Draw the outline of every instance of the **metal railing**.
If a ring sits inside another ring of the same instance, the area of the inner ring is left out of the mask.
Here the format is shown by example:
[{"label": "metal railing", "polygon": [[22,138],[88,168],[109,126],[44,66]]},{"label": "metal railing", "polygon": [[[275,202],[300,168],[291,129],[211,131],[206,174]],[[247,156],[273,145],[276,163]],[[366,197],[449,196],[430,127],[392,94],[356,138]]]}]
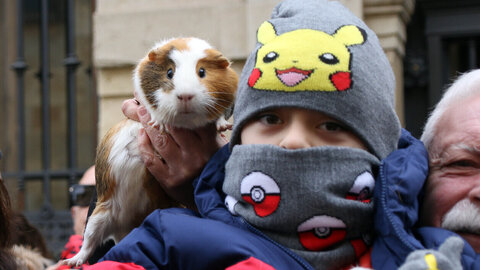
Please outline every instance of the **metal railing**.
[{"label": "metal railing", "polygon": [[41,170],[33,171],[26,171],[26,133],[25,106],[25,72],[28,68],[24,53],[25,48],[24,39],[24,15],[25,9],[23,0],[17,0],[16,13],[17,24],[16,35],[17,53],[15,62],[11,66],[16,75],[18,119],[18,139],[17,143],[18,155],[18,166],[15,172],[9,171],[4,173],[4,178],[12,178],[17,179],[19,192],[18,200],[22,206],[26,198],[26,182],[31,180],[42,181],[43,204],[40,211],[25,211],[25,215],[32,224],[39,228],[46,239],[49,249],[57,256],[67,241],[70,234],[73,233],[71,216],[69,210],[55,210],[52,205],[51,182],[55,179],[67,179],[69,187],[84,174],[84,169],[77,168],[76,92],[76,70],[80,63],[76,54],[75,41],[75,9],[74,0],[65,0],[65,39],[66,49],[63,64],[66,70],[66,84],[67,98],[66,102],[67,116],[67,169],[53,170],[51,164],[51,151],[52,139],[51,135],[50,104],[50,81],[51,77],[49,47],[49,0],[40,0],[39,11],[40,22],[39,27],[40,67],[38,75],[41,93],[41,165]]}]

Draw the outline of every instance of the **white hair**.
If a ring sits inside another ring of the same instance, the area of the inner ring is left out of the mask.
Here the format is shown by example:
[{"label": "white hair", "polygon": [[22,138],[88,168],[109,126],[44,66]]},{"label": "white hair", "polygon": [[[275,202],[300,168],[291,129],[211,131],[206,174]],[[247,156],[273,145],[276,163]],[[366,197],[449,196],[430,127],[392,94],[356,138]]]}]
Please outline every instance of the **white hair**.
[{"label": "white hair", "polygon": [[444,93],[442,98],[430,115],[426,123],[421,139],[429,151],[435,136],[437,132],[437,127],[438,123],[446,111],[453,106],[477,96],[480,96],[480,68],[461,74],[448,89]]}]

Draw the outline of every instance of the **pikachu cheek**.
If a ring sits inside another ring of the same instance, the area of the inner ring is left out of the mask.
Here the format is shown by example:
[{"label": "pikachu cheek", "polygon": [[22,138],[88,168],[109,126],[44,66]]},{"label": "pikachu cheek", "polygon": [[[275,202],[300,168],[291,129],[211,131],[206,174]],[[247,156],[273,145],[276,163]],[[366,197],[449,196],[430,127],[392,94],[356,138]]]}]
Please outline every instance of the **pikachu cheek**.
[{"label": "pikachu cheek", "polygon": [[333,84],[338,91],[343,91],[348,89],[351,85],[351,73],[349,72],[336,72],[330,76],[330,79]]},{"label": "pikachu cheek", "polygon": [[259,68],[254,68],[250,76],[248,81],[248,85],[251,87],[253,87],[261,76],[262,74],[262,73]]}]

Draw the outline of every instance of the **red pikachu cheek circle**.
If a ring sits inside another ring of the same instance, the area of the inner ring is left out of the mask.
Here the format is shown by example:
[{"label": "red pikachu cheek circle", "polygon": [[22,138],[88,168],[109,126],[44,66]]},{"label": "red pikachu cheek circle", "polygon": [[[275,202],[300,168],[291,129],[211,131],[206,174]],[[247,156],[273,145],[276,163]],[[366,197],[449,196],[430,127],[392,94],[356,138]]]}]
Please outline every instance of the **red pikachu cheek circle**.
[{"label": "red pikachu cheek circle", "polygon": [[338,243],[343,241],[346,236],[346,226],[344,222],[334,217],[324,215],[322,216],[316,216],[311,218],[299,225],[298,229],[297,229],[300,242],[305,249],[312,251],[320,251],[327,250]]},{"label": "red pikachu cheek circle", "polygon": [[278,207],[280,200],[280,190],[276,182],[269,176],[260,172],[252,172],[243,179],[241,183],[241,193],[242,197],[245,201],[253,206],[256,214],[261,217],[265,217],[271,215]]},{"label": "red pikachu cheek circle", "polygon": [[330,76],[330,79],[333,84],[337,90],[342,91],[349,89],[351,86],[351,73],[349,72],[336,72]]},{"label": "red pikachu cheek circle", "polygon": [[370,172],[365,172],[361,174],[355,179],[355,180],[353,185],[349,191],[346,196],[346,199],[360,201],[365,203],[369,203],[371,202],[371,198],[373,194],[373,190],[375,185],[375,180]]},{"label": "red pikachu cheek circle", "polygon": [[261,76],[262,72],[257,68],[254,68],[250,76],[248,81],[248,85],[251,87],[253,87]]}]

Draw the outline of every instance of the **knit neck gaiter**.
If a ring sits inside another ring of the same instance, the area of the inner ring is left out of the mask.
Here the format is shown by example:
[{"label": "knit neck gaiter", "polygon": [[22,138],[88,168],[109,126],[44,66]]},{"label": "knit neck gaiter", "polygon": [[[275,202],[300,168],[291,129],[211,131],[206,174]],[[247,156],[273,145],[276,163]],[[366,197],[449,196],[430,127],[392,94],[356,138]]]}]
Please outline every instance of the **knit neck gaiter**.
[{"label": "knit neck gaiter", "polygon": [[354,263],[368,248],[373,225],[373,205],[370,201],[375,183],[373,175],[380,162],[376,157],[363,150],[346,147],[328,146],[291,150],[271,145],[236,145],[226,165],[226,173],[223,189],[227,196],[226,200],[227,206],[233,214],[241,216],[250,224],[275,241],[290,249],[313,265],[315,269],[337,269]]}]

